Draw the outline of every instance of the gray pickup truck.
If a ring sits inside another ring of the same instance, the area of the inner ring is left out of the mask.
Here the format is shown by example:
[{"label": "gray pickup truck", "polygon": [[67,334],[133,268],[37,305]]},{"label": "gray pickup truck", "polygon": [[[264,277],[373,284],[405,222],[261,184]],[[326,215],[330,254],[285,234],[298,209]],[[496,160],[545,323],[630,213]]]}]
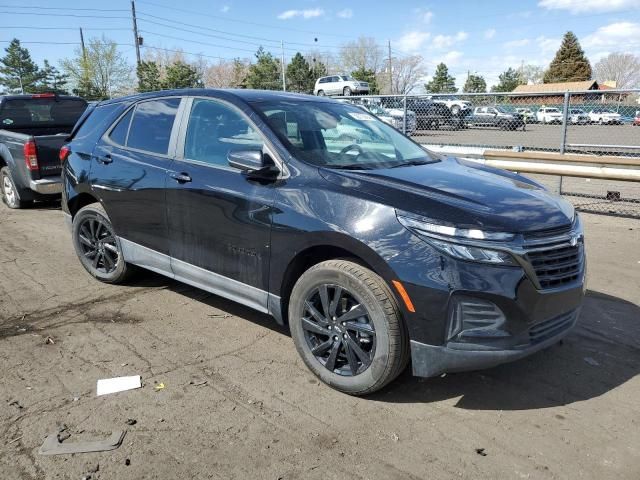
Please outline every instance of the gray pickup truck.
[{"label": "gray pickup truck", "polygon": [[32,95],[12,95],[0,97],[0,190],[5,203],[10,208],[21,208],[36,200],[45,200],[60,196],[62,189],[60,175],[61,171],[60,150],[76,123],[87,107],[87,102],[79,97],[57,95],[45,93]]}]

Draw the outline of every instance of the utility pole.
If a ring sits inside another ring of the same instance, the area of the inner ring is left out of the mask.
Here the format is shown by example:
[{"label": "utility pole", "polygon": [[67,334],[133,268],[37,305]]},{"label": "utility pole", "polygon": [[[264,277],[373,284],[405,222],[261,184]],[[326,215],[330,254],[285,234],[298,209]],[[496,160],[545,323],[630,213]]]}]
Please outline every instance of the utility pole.
[{"label": "utility pole", "polygon": [[86,49],[84,40],[83,31],[81,27],[79,28],[80,34],[81,47],[83,60],[86,64],[87,57],[86,59]]},{"label": "utility pole", "polygon": [[134,0],[131,0],[132,18],[133,25],[134,41],[136,52],[137,65],[140,65],[141,61],[140,54],[140,44],[137,25],[137,20],[136,15],[135,4]]},{"label": "utility pole", "polygon": [[284,48],[284,44],[282,40],[281,41],[281,58],[282,78],[282,91],[286,91],[285,69]]},{"label": "utility pole", "polygon": [[390,94],[393,94],[393,80],[392,65],[391,48],[391,44],[389,39],[388,42],[388,59],[389,79],[389,90]]}]

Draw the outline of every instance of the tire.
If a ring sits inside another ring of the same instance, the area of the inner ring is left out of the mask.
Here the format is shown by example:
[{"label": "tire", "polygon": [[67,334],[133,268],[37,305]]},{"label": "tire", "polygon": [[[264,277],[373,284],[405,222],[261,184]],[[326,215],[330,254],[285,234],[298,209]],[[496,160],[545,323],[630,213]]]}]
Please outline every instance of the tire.
[{"label": "tire", "polygon": [[461,110],[459,105],[454,105],[453,107],[452,105],[451,111],[452,115],[458,115],[460,113],[460,109]]},{"label": "tire", "polygon": [[319,90],[317,93],[317,96],[325,96],[325,92],[323,90]]},{"label": "tire", "polygon": [[123,283],[133,271],[133,267],[124,261],[121,244],[102,205],[95,203],[86,206],[79,210],[73,218],[72,231],[72,237],[75,250],[82,265],[92,276],[103,282],[113,284]]},{"label": "tire", "polygon": [[19,190],[16,186],[8,167],[3,167],[0,171],[0,187],[3,200],[9,209],[20,209],[24,207],[27,202],[22,201],[20,197]]},{"label": "tire", "polygon": [[[299,278],[292,291],[289,301],[289,324],[296,349],[309,369],[322,381],[336,390],[353,395],[367,395],[382,388],[397,377],[407,365],[409,358],[409,348],[408,335],[395,299],[385,282],[374,272],[352,261],[339,259],[322,262],[310,268]],[[328,320],[321,322],[308,306],[313,304],[315,313]],[[346,314],[351,316],[346,318],[346,322],[339,321]],[[323,289],[326,293],[323,301]]]},{"label": "tire", "polygon": [[349,87],[344,87],[343,91],[343,95],[346,96],[351,96],[352,94],[351,88]]}]

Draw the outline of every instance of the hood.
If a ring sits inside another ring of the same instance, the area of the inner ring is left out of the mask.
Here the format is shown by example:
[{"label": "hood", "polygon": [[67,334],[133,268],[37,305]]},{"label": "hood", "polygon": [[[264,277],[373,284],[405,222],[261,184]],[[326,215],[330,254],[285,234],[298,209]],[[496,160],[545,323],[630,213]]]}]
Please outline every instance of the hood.
[{"label": "hood", "polygon": [[560,197],[550,193],[534,181],[513,173],[454,158],[448,158],[426,165],[364,171],[355,171],[321,169],[322,176],[327,180],[353,190],[363,195],[376,197],[380,202],[402,211],[459,226],[516,233],[544,230],[570,225],[573,221],[574,211],[573,206]]}]

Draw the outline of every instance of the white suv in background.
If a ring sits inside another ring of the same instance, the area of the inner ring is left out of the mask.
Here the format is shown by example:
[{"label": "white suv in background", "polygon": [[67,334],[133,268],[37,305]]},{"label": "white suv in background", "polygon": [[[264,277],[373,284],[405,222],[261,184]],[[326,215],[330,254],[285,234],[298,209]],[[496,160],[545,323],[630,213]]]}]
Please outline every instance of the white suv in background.
[{"label": "white suv in background", "polygon": [[561,111],[557,108],[544,107],[539,109],[536,113],[536,118],[538,122],[545,124],[552,123],[556,123],[561,124],[563,119],[563,115]]},{"label": "white suv in background", "polygon": [[348,75],[335,75],[331,76],[320,77],[316,82],[314,89],[314,95],[322,96],[329,95],[340,95],[349,96],[353,94],[365,94],[369,93],[369,85],[367,82],[359,81]]},{"label": "white suv in background", "polygon": [[622,124],[621,115],[612,111],[600,108],[596,108],[590,111],[588,115],[591,123],[606,124]]}]

